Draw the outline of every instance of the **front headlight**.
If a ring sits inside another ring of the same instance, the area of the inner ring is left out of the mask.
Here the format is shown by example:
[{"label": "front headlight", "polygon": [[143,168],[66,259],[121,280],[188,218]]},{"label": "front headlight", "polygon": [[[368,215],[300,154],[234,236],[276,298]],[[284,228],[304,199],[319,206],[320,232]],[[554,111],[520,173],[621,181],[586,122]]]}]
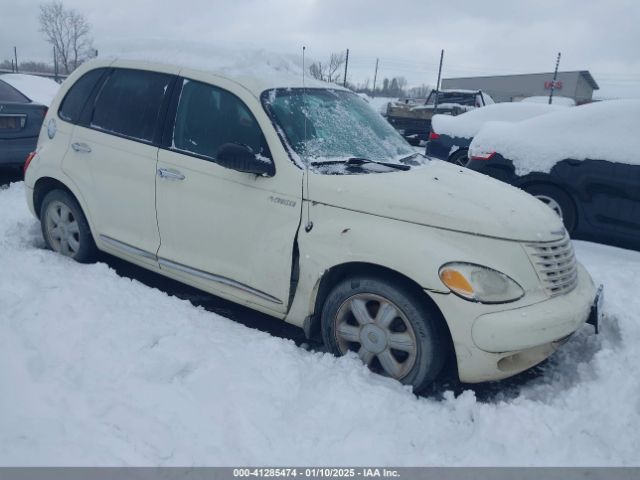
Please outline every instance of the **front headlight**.
[{"label": "front headlight", "polygon": [[513,279],[498,271],[479,265],[457,262],[452,262],[442,266],[439,271],[439,276],[442,282],[455,294],[467,300],[483,303],[505,303],[518,300],[524,295],[524,291]]}]

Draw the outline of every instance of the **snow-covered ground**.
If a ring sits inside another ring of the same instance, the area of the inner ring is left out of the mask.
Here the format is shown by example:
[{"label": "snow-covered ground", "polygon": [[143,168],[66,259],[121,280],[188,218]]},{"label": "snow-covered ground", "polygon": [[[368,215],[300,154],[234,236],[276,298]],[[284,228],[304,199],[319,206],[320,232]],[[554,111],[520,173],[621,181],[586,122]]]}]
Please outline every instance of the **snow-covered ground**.
[{"label": "snow-covered ground", "polygon": [[640,298],[635,291],[640,273],[640,253],[576,241],[577,253],[597,282],[605,283],[607,321],[600,336],[593,336],[588,325],[542,368],[542,374],[513,390],[481,402],[470,389],[461,393],[445,392],[443,399],[417,397],[398,383],[372,374],[354,358],[338,358],[301,349],[293,343],[241,325],[135,281],[119,276],[105,264],[81,265],[44,249],[38,223],[27,211],[21,182],[0,191],[0,465],[529,465],[636,465],[640,464]]}]

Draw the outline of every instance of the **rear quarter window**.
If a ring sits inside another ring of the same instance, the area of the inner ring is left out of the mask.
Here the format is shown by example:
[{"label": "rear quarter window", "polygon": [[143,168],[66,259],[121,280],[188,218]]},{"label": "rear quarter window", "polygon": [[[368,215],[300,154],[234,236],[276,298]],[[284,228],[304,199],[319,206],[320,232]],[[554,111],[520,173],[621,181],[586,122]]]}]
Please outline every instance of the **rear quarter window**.
[{"label": "rear quarter window", "polygon": [[0,79],[0,102],[17,103],[28,103],[31,101],[16,89],[10,85]]},{"label": "rear quarter window", "polygon": [[109,75],[96,99],[90,127],[134,139],[151,142],[157,125],[162,104],[173,78],[172,75],[157,72],[128,69],[116,69]]},{"label": "rear quarter window", "polygon": [[60,106],[58,114],[62,119],[73,123],[77,123],[83,108],[106,69],[103,68],[89,71],[74,83],[65,96]]}]

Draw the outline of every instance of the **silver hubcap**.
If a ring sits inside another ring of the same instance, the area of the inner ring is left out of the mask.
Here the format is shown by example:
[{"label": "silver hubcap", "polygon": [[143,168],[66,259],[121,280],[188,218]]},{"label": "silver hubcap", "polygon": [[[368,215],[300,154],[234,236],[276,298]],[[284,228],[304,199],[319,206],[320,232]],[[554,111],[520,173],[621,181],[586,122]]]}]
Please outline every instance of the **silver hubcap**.
[{"label": "silver hubcap", "polygon": [[54,201],[49,204],[45,215],[46,229],[52,248],[57,252],[70,257],[74,256],[78,251],[80,247],[80,235],[78,223],[70,209],[63,203],[58,201]]},{"label": "silver hubcap", "polygon": [[454,162],[459,165],[465,167],[467,166],[469,162],[469,158],[467,154],[459,154],[454,158]]},{"label": "silver hubcap", "polygon": [[561,208],[558,202],[549,196],[539,194],[534,196],[538,199],[544,203],[548,206],[562,219],[563,217],[563,213]]},{"label": "silver hubcap", "polygon": [[402,379],[409,373],[415,364],[417,353],[417,345],[415,333],[410,323],[404,314],[394,303],[383,297],[372,294],[365,293],[352,296],[341,305],[335,319],[336,340],[341,353],[345,354],[349,351],[355,351],[364,363],[374,370],[397,379]]}]

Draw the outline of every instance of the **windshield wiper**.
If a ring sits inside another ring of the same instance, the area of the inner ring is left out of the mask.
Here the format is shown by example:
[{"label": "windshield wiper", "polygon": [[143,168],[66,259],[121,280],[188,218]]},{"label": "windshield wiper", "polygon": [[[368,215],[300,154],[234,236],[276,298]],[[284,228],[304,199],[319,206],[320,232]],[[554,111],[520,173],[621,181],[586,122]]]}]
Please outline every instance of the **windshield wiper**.
[{"label": "windshield wiper", "polygon": [[325,161],[311,162],[312,166],[328,165],[339,164],[343,164],[351,166],[360,166],[366,164],[375,164],[385,166],[387,167],[405,171],[410,170],[411,166],[407,165],[390,163],[386,162],[376,161],[364,158],[358,157],[352,157],[346,160],[329,160]]},{"label": "windshield wiper", "polygon": [[406,162],[416,157],[417,156],[422,156],[424,159],[424,155],[421,153],[417,152],[412,154],[411,154],[398,160],[400,162]]}]

